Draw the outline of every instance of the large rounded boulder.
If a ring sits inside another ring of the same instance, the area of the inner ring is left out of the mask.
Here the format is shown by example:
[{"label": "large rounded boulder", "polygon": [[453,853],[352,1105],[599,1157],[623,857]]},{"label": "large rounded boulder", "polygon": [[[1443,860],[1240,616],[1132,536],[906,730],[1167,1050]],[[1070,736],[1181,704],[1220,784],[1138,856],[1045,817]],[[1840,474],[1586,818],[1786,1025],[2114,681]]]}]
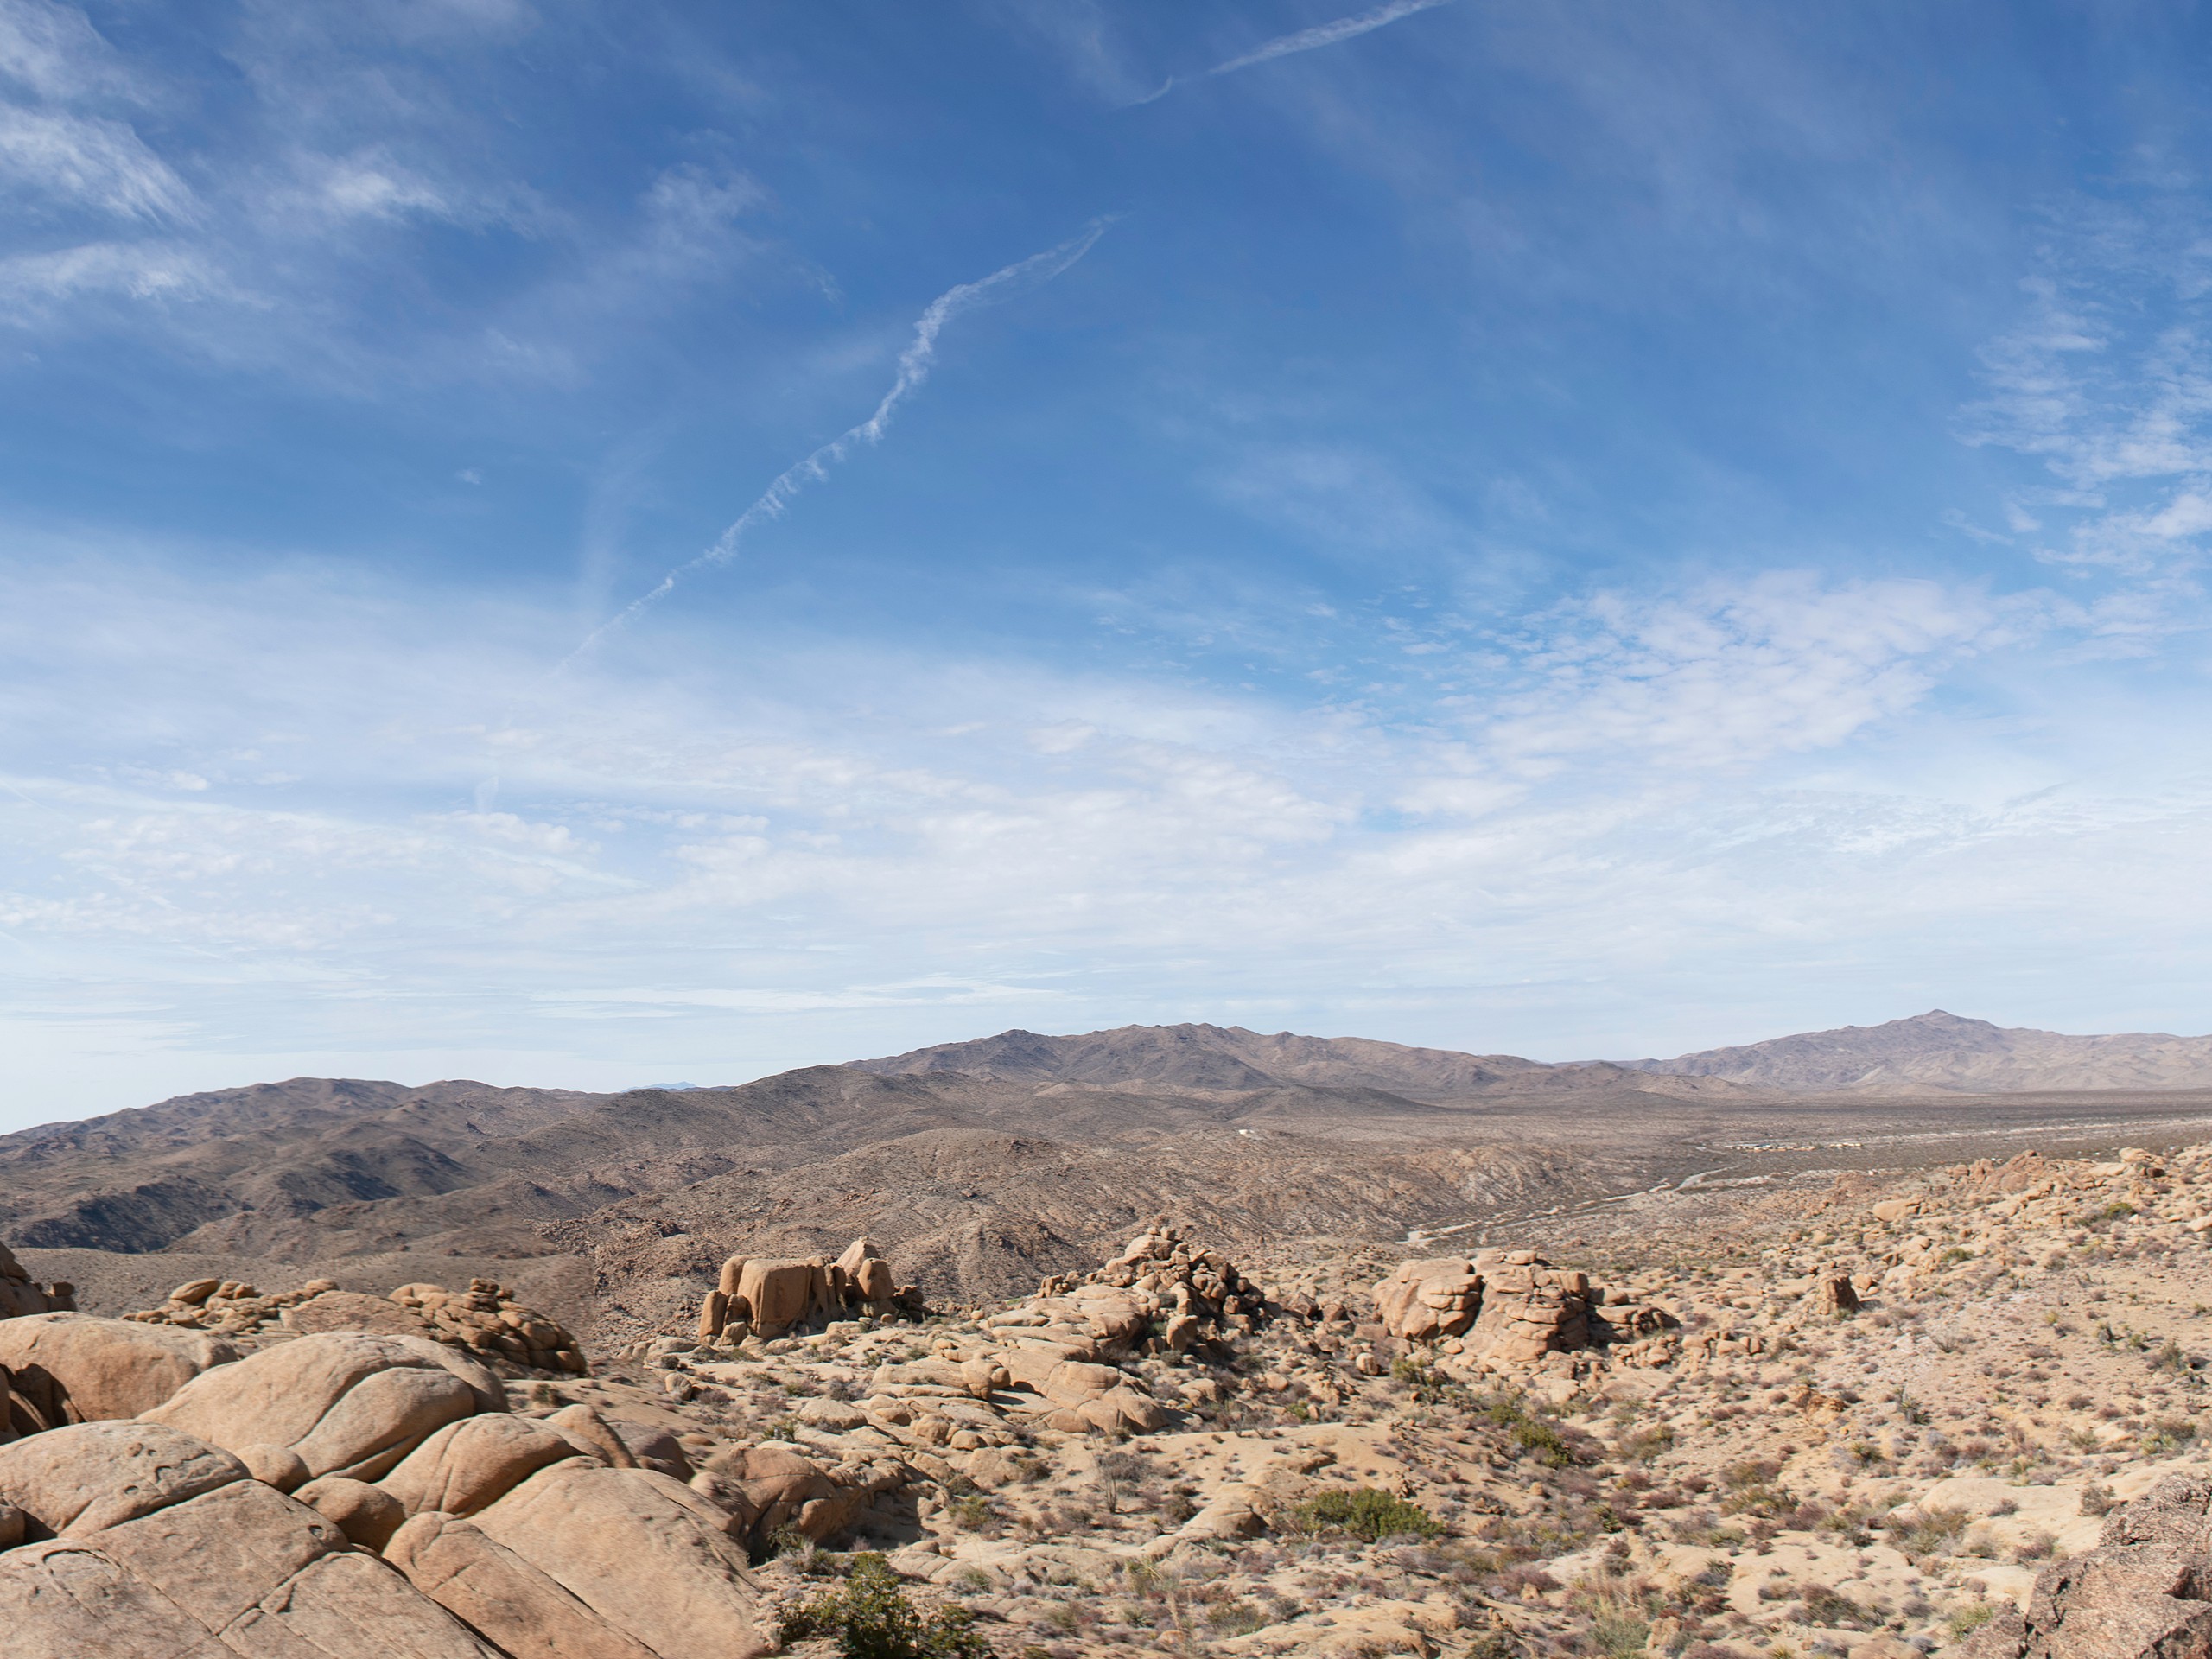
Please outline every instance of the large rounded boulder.
[{"label": "large rounded boulder", "polygon": [[194,1379],[141,1420],[175,1427],[245,1458],[251,1447],[289,1451],[311,1478],[332,1474],[371,1482],[388,1472],[442,1427],[480,1412],[505,1410],[504,1389],[489,1370],[425,1339],[326,1332],[279,1344]]},{"label": "large rounded boulder", "polygon": [[41,1411],[50,1427],[60,1423],[132,1418],[162,1403],[198,1376],[238,1360],[239,1352],[230,1342],[206,1333],[60,1311],[0,1320],[0,1364],[12,1378],[14,1389]]}]

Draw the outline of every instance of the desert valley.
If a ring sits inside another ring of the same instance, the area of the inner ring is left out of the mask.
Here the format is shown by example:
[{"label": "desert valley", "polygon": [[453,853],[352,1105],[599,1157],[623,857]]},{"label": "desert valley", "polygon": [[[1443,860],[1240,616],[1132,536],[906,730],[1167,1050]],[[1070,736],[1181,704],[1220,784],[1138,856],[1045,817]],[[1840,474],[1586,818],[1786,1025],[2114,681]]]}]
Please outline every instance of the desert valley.
[{"label": "desert valley", "polygon": [[2016,1032],[1942,1014],[1662,1061],[1567,1065],[1199,1026],[1000,1037],[719,1088],[616,1094],[296,1078],[0,1138],[10,1441],[0,1449],[0,1613],[16,1653],[554,1656],[1285,1654],[2115,1655],[2212,1652],[2212,1460],[2198,1434],[2212,1343],[2212,1040]]}]

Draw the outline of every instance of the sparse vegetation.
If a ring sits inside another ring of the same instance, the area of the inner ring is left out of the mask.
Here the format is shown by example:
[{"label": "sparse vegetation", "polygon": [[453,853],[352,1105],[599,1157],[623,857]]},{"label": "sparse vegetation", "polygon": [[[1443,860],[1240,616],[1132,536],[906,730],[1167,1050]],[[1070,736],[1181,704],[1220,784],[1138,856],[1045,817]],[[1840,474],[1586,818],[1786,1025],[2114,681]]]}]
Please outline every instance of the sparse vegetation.
[{"label": "sparse vegetation", "polygon": [[988,1659],[989,1647],[972,1628],[973,1616],[964,1609],[950,1605],[925,1614],[916,1609],[880,1554],[863,1553],[854,1555],[842,1582],[791,1609],[783,1622],[781,1638],[785,1643],[810,1637],[833,1637],[843,1659]]},{"label": "sparse vegetation", "polygon": [[1382,1491],[1363,1487],[1347,1491],[1326,1491],[1304,1501],[1295,1512],[1300,1523],[1308,1531],[1338,1531],[1373,1543],[1390,1537],[1433,1538],[1444,1531],[1440,1523],[1424,1509]]}]

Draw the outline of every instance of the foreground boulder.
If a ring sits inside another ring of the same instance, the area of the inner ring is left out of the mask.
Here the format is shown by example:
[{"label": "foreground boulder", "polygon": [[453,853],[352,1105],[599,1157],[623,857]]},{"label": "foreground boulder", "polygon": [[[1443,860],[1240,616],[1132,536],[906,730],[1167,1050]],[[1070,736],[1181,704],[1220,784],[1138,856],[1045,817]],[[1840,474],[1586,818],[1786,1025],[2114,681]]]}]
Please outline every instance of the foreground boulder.
[{"label": "foreground boulder", "polygon": [[580,1458],[542,1470],[473,1517],[475,1529],[556,1583],[601,1618],[664,1659],[745,1659],[771,1650],[743,1548],[729,1536],[734,1517],[683,1484],[652,1471],[609,1469]]},{"label": "foreground boulder", "polygon": [[271,1447],[293,1454],[310,1478],[334,1474],[370,1481],[390,1471],[438,1428],[477,1412],[505,1410],[504,1391],[490,1371],[427,1339],[331,1333],[299,1338],[197,1377],[141,1419],[184,1430],[251,1460],[251,1448]]},{"label": "foreground boulder", "polygon": [[2212,1654],[2212,1481],[2193,1477],[2169,1477],[2143,1498],[2112,1512],[2095,1550],[2047,1566],[2039,1573],[2025,1614],[2009,1609],[1955,1650],[1962,1659],[2204,1659]]},{"label": "foreground boulder", "polygon": [[422,1593],[435,1600],[516,1659],[658,1659],[652,1650],[604,1619],[553,1579],[466,1520],[431,1510],[403,1525],[384,1552]]},{"label": "foreground boulder", "polygon": [[238,1350],[221,1338],[59,1311],[0,1321],[0,1363],[10,1377],[9,1388],[36,1413],[39,1422],[13,1427],[18,1433],[69,1422],[129,1418],[162,1404],[197,1376],[238,1359]]},{"label": "foreground boulder", "polygon": [[0,1450],[0,1489],[45,1538],[0,1554],[0,1640],[10,1659],[235,1659],[238,1656],[407,1655],[411,1659],[498,1659],[495,1651],[382,1561],[349,1551],[343,1533],[312,1510],[249,1478],[239,1461],[180,1432],[159,1426],[106,1422],[59,1427]]}]

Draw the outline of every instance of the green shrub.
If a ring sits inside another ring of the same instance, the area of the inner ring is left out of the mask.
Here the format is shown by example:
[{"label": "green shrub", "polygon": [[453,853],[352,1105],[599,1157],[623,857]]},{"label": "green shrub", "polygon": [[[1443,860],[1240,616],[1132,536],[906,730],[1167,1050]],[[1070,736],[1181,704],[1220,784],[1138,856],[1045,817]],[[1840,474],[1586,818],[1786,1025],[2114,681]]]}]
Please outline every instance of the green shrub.
[{"label": "green shrub", "polygon": [[1311,1531],[1338,1530],[1370,1542],[1394,1536],[1437,1537],[1444,1529],[1440,1522],[1420,1507],[1380,1490],[1362,1487],[1348,1491],[1332,1491],[1320,1493],[1300,1504],[1297,1515],[1301,1526]]},{"label": "green shrub", "polygon": [[812,1637],[834,1637],[844,1659],[988,1659],[989,1648],[971,1629],[972,1615],[964,1609],[949,1606],[927,1616],[914,1608],[880,1553],[867,1552],[855,1554],[844,1581],[791,1610],[783,1619],[782,1643]]},{"label": "green shrub", "polygon": [[1976,1604],[1954,1611],[1948,1616],[1946,1624],[1954,1640],[1961,1639],[1990,1622],[1993,1616],[1993,1609],[1986,1604]]}]

